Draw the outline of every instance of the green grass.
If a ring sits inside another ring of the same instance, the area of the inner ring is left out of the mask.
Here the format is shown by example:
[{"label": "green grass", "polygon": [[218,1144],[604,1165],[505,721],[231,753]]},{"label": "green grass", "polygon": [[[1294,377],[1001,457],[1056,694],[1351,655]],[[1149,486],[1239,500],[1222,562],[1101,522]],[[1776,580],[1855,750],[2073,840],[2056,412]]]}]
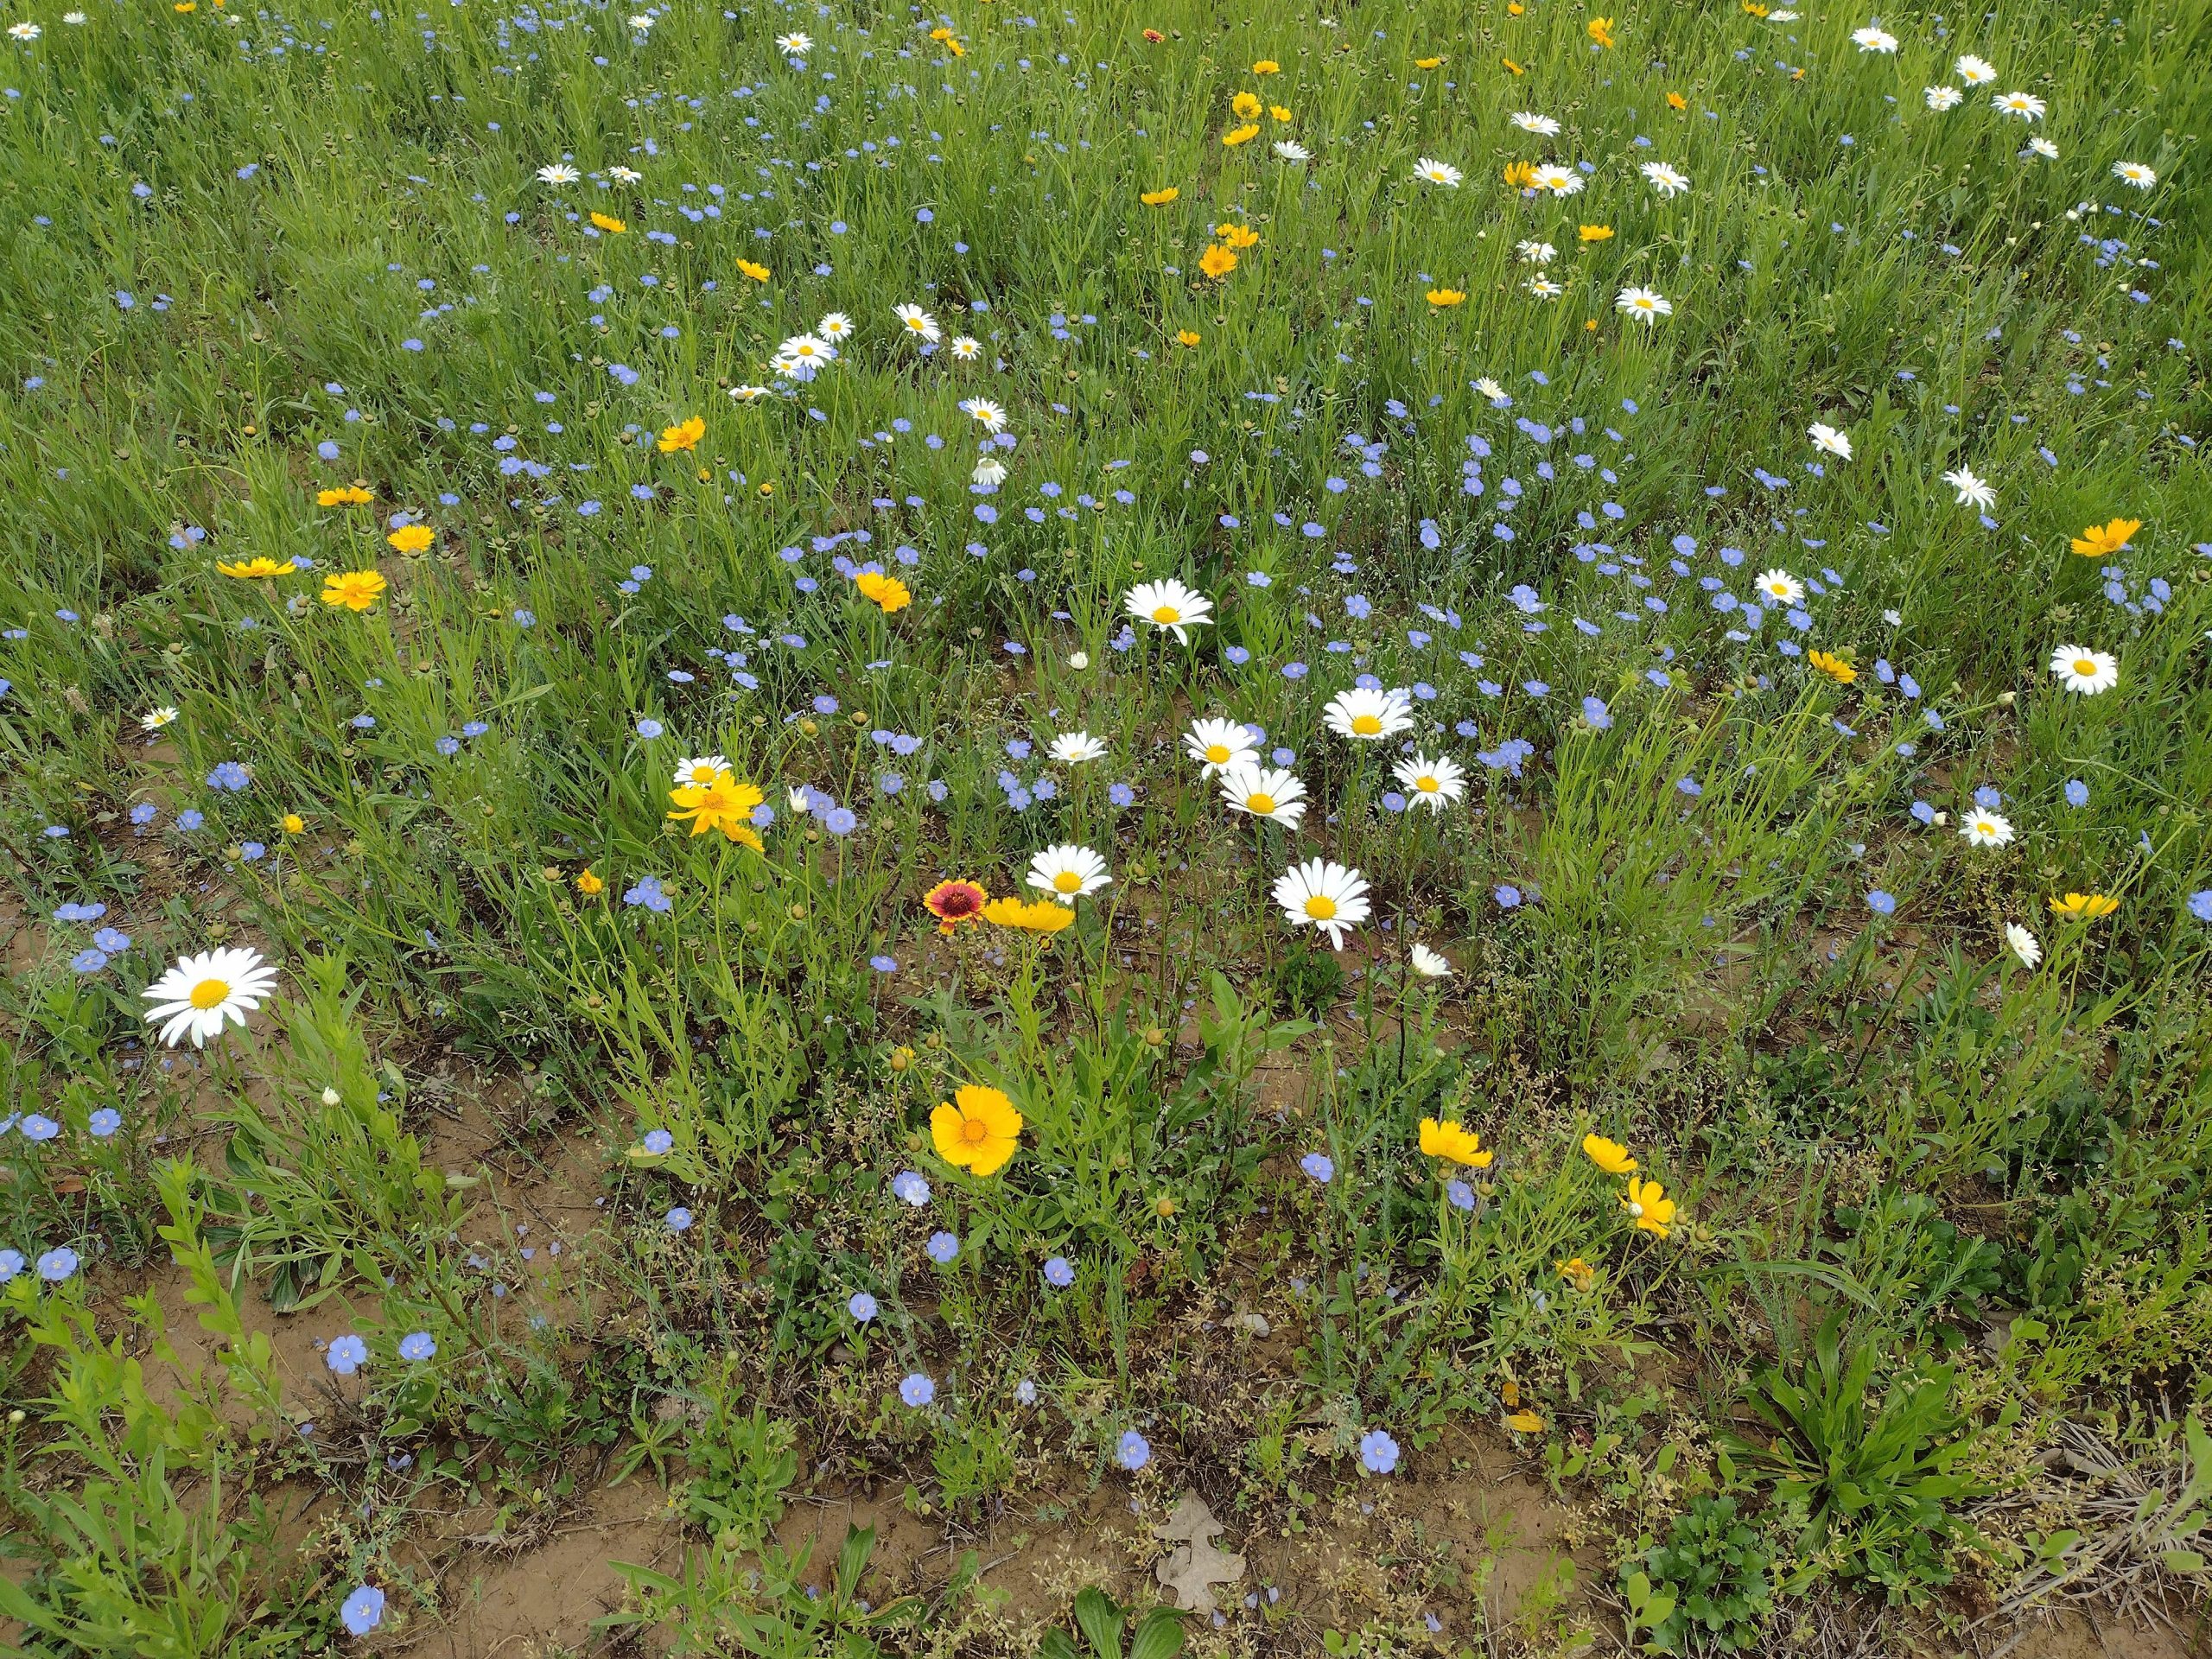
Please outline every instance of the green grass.
[{"label": "green grass", "polygon": [[[2086,1542],[2044,1452],[2089,1433],[2159,1492],[2192,1491],[2183,1427],[2212,1389],[2212,521],[2206,510],[2205,5],[1884,13],[1895,51],[1859,49],[1866,15],[1652,6],[1593,20],[1563,3],[1243,17],[1201,8],[671,8],[641,29],[620,8],[118,6],[17,10],[0,66],[0,645],[6,1134],[0,1137],[10,1618],[33,1654],[313,1651],[365,1585],[403,1641],[451,1618],[465,1569],[429,1516],[545,1530],[617,1474],[671,1482],[680,1571],[633,1570],[628,1622],[708,1651],[1032,1651],[970,1576],[906,1572],[897,1618],[860,1608],[861,1543],[817,1605],[778,1531],[787,1498],[881,1486],[965,1527],[1113,1484],[1150,1509],[1199,1489],[1237,1539],[1324,1525],[1332,1497],[1445,1477],[1474,1434],[1580,1510],[1605,1570],[1510,1637],[1534,1649],[1602,1628],[1671,1652],[1751,1630],[1775,1651],[1876,1619],[1902,1644],[2082,1587],[2181,1613],[2202,1569],[2184,1503],[2142,1577],[2109,1531]],[[205,1050],[162,1048],[141,994],[182,956],[252,947],[279,988]],[[1033,853],[1091,847],[1112,876],[1056,935],[974,921],[942,935],[922,898],[947,877],[1019,895]],[[1295,828],[1229,811],[1182,736],[1204,715],[1254,723],[1310,795]],[[1420,1622],[1338,1610],[1311,1589],[1230,1618],[1269,1652],[1427,1641]],[[670,821],[677,761],[717,753],[764,796],[756,849]],[[940,1156],[931,1110],[965,1084],[1001,1090],[1024,1121],[1013,1160],[979,1178]],[[1286,866],[1322,856],[1372,884],[1341,950],[1269,897]],[[1329,730],[1324,706],[1356,683],[1407,690],[1408,729],[1370,744]],[[1127,613],[1130,588],[1173,577],[1212,601],[1186,641]],[[1680,1209],[1656,1231],[1581,1146],[1618,1140]],[[342,1376],[289,1376],[270,1322],[365,1351]],[[1465,794],[1430,813],[1393,772],[1415,748],[1465,768]],[[769,356],[839,312],[852,329],[816,378],[779,377]],[[162,1310],[189,1303],[219,1341],[211,1375],[174,1357]],[[2117,685],[2078,696],[2050,667],[2058,645],[2111,653]],[[1453,1643],[1482,1636],[1481,1610],[1443,1577],[1421,1586]],[[1479,1132],[1480,1169],[1422,1156],[1425,1118]],[[533,1192],[591,1217],[540,1244],[512,1217]],[[374,569],[386,585],[358,611],[322,601],[326,578]],[[1567,196],[1505,181],[1526,162],[1578,168]],[[849,579],[868,566],[912,591],[887,613]],[[321,1502],[304,1542],[269,1519],[304,1491]],[[2070,538],[2137,519],[2123,550],[2081,557]],[[1672,308],[1648,326],[1616,307],[1632,286]]]}]

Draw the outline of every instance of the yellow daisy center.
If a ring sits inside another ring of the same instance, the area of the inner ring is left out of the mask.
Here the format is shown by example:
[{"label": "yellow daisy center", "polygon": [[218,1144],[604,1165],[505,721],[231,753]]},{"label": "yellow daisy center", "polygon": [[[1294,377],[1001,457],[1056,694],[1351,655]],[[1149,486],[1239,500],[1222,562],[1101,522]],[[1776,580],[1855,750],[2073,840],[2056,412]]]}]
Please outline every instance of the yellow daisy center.
[{"label": "yellow daisy center", "polygon": [[1265,792],[1255,792],[1248,797],[1247,803],[1248,810],[1255,814],[1264,815],[1270,814],[1275,810],[1276,803],[1272,796]]},{"label": "yellow daisy center", "polygon": [[211,978],[201,982],[194,988],[190,995],[191,1005],[196,1009],[206,1010],[218,1007],[231,996],[231,988],[228,982],[221,979]]},{"label": "yellow daisy center", "polygon": [[1081,877],[1073,870],[1063,870],[1053,876],[1053,885],[1056,891],[1062,893],[1074,893],[1081,887]]},{"label": "yellow daisy center", "polygon": [[1424,775],[1416,779],[1414,785],[1421,792],[1437,792],[1441,787],[1437,779],[1429,775]]},{"label": "yellow daisy center", "polygon": [[1379,734],[1382,729],[1382,722],[1379,717],[1371,714],[1363,714],[1353,718],[1351,723],[1351,730],[1357,734],[1370,736]]},{"label": "yellow daisy center", "polygon": [[2093,660],[2087,658],[2076,658],[2073,665],[2075,673],[2078,676],[2085,677],[2094,677],[2097,671],[2097,665]]},{"label": "yellow daisy center", "polygon": [[1328,896],[1317,894],[1311,897],[1305,903],[1305,912],[1309,918],[1319,920],[1332,919],[1338,913],[1336,901]]},{"label": "yellow daisy center", "polygon": [[967,1117],[963,1120],[958,1136],[964,1142],[974,1144],[981,1143],[988,1138],[989,1132],[988,1122],[979,1117]]},{"label": "yellow daisy center", "polygon": [[1231,754],[1230,749],[1225,744],[1215,743],[1208,746],[1205,750],[1205,758],[1210,764],[1221,765],[1228,761]]},{"label": "yellow daisy center", "polygon": [[1161,625],[1169,625],[1179,620],[1179,610],[1175,607],[1163,604],[1154,609],[1152,614],[1154,621]]}]

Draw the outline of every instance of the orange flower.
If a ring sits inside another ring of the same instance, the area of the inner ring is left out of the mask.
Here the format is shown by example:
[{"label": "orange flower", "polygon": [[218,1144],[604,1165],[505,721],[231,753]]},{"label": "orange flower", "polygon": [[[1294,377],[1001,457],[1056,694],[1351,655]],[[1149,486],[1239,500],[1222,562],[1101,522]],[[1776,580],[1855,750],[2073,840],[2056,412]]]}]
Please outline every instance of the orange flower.
[{"label": "orange flower", "polygon": [[1142,38],[1150,43],[1158,44],[1165,41],[1166,37],[1161,32],[1154,29],[1147,28],[1142,30]]},{"label": "orange flower", "polygon": [[1179,197],[1179,188],[1173,186],[1140,194],[1140,200],[1144,206],[1154,207],[1170,204]]},{"label": "orange flower", "polygon": [[694,416],[664,429],[659,436],[658,448],[663,453],[673,453],[694,449],[703,436],[706,429],[703,418]]},{"label": "orange flower", "polygon": [[1216,245],[1208,247],[1201,257],[1198,266],[1207,277],[1220,280],[1235,269],[1238,263],[1236,253],[1225,247]]},{"label": "orange flower", "polygon": [[924,907],[938,918],[940,932],[950,936],[960,924],[974,922],[982,918],[989,900],[986,891],[977,883],[958,879],[939,882],[923,897]]},{"label": "orange flower", "polygon": [[621,234],[627,229],[624,220],[594,211],[589,213],[589,222],[603,232],[613,234]]},{"label": "orange flower", "polygon": [[1670,92],[1666,94],[1666,101],[1671,109],[1680,111],[1687,109],[1687,101],[1680,93]]},{"label": "orange flower", "polygon": [[2071,551],[2084,557],[2110,557],[2125,550],[2133,535],[2141,529],[2143,521],[2116,518],[2103,525],[2090,525],[2070,542]]}]

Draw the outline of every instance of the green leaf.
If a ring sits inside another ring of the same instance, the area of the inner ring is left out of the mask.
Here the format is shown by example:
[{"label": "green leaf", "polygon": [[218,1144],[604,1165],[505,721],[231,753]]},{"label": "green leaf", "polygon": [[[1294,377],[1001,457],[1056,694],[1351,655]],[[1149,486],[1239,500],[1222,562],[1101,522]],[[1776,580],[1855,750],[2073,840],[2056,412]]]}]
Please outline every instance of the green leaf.
[{"label": "green leaf", "polygon": [[1138,1625],[1130,1647],[1128,1659],[1173,1659],[1183,1650],[1187,1636],[1183,1618],[1176,1611],[1162,1606],[1149,1611]]}]

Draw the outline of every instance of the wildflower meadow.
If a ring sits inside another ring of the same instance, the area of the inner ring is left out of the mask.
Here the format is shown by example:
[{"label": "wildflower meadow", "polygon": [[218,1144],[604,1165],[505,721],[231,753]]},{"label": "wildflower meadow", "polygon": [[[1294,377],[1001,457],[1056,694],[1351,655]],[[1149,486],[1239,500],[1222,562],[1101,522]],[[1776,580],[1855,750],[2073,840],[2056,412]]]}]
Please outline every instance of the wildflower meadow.
[{"label": "wildflower meadow", "polygon": [[327,1653],[989,1656],[2133,1654],[2201,1652],[2212,1567],[2212,533],[2208,0],[1945,10],[1518,0],[1305,6],[523,0],[7,0],[0,55],[0,1652],[178,1659]]}]

